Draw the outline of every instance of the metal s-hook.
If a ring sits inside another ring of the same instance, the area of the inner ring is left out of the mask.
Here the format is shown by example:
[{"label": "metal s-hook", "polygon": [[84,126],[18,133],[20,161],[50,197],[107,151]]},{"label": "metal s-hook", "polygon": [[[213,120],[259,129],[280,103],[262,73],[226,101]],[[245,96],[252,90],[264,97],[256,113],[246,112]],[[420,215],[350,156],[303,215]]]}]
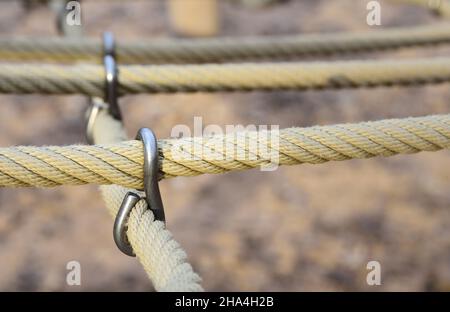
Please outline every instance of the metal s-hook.
[{"label": "metal s-hook", "polygon": [[165,222],[165,213],[160,193],[158,181],[159,163],[157,143],[157,139],[153,131],[147,128],[141,128],[138,133],[136,139],[142,141],[144,152],[144,186],[145,198],[150,210],[155,214],[155,220]]},{"label": "metal s-hook", "polygon": [[98,115],[102,109],[103,110],[108,109],[108,105],[100,98],[96,97],[94,97],[90,99],[90,104],[88,112],[86,130],[86,139],[89,145],[90,144],[94,144],[94,140],[93,133],[94,125]]},{"label": "metal s-hook", "polygon": [[110,115],[117,120],[122,120],[120,108],[118,102],[118,70],[115,58],[115,42],[113,34],[110,32],[105,32],[103,35],[103,61],[105,72],[105,94],[103,99],[96,97],[92,98],[90,107],[88,113],[87,119],[86,138],[89,144],[94,144],[93,131],[95,121],[99,112],[104,109],[108,109]]},{"label": "metal s-hook", "polygon": [[108,103],[109,108],[109,112],[114,118],[118,120],[122,120],[120,108],[118,104],[118,70],[116,61],[115,48],[115,42],[113,34],[110,32],[104,32],[103,37],[103,49],[104,53],[103,60],[105,71],[105,102]]},{"label": "metal s-hook", "polygon": [[118,248],[124,253],[130,256],[135,256],[131,246],[126,238],[126,225],[130,212],[141,199],[145,199],[149,208],[154,214],[155,220],[165,222],[165,214],[158,183],[158,175],[159,169],[158,158],[157,139],[153,132],[147,128],[141,128],[138,133],[136,139],[141,140],[143,144],[144,156],[144,186],[145,198],[133,192],[128,192],[125,197],[120,207],[114,223],[113,234],[114,240]]},{"label": "metal s-hook", "polygon": [[127,192],[123,200],[115,219],[113,230],[113,237],[117,247],[121,251],[128,256],[135,257],[135,255],[126,235],[126,231],[128,218],[131,211],[142,198],[142,197],[137,194],[133,192]]},{"label": "metal s-hook", "polygon": [[109,55],[113,57],[114,58],[116,57],[115,52],[115,41],[114,36],[112,32],[104,32],[103,35],[103,56]]}]

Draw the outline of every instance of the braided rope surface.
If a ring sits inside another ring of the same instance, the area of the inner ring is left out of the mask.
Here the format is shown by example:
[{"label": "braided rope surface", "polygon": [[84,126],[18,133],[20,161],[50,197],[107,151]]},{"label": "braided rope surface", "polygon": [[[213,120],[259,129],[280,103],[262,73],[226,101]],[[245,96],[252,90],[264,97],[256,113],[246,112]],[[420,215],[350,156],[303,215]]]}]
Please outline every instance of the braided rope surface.
[{"label": "braided rope surface", "polygon": [[[132,65],[119,67],[119,93],[123,95],[127,94],[150,93],[234,91],[269,90],[296,90],[332,88],[330,89],[402,85],[408,85],[445,82],[450,80],[450,58],[424,58],[411,60],[356,61],[295,63],[258,63],[212,65]],[[54,94],[83,94],[91,96],[103,96],[105,75],[103,67],[95,65],[80,65],[70,66],[58,65],[0,64],[0,93],[26,94],[31,93]]]},{"label": "braided rope surface", "polygon": [[[124,43],[117,42],[117,57],[119,64],[190,63],[215,62],[237,60],[278,58],[276,59],[313,55],[326,55],[379,50],[450,43],[450,23],[440,23],[439,24],[404,28],[395,28],[377,31],[354,33],[317,34],[275,37],[234,38],[159,40]],[[56,38],[0,38],[0,59],[14,61],[30,61],[34,60],[64,62],[86,61],[98,63],[102,52],[102,46],[99,40],[75,38],[66,39]]]},{"label": "braided rope surface", "polygon": [[[301,128],[289,128],[276,131],[249,131],[223,135],[162,140],[158,142],[159,150],[161,179],[179,176],[192,176],[209,173],[215,174],[267,166],[273,163],[272,155],[276,154],[278,165],[290,165],[306,163],[313,164],[335,161],[415,153],[422,151],[434,151],[450,148],[450,114],[401,119],[392,119],[370,122]],[[79,185],[88,183],[103,184],[116,184],[126,187],[143,189],[143,162],[142,143],[138,141],[126,141],[121,143],[89,146],[84,145],[35,147],[23,146],[0,148],[0,186],[27,186],[50,187],[60,185]]]}]

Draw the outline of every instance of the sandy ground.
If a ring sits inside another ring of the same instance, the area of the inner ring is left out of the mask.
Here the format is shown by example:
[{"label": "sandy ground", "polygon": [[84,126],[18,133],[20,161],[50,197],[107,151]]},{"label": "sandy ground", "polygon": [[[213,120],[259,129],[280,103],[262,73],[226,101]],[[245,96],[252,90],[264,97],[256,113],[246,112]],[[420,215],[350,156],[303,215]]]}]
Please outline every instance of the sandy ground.
[{"label": "sandy ground", "polygon": [[[271,173],[253,171],[166,180],[160,183],[170,229],[185,249],[194,268],[202,276],[206,290],[291,290],[450,290],[450,151],[413,155],[281,168]],[[149,291],[152,287],[138,261],[119,253],[112,239],[112,221],[105,208],[95,185],[46,189],[0,189],[0,291],[43,290],[83,291],[112,290]],[[121,102],[128,132],[132,137],[141,126],[150,126],[161,139],[170,135],[171,128],[178,123],[192,126],[194,116],[202,116],[205,124],[277,124],[282,127],[362,121],[450,112],[449,84],[437,86],[315,92],[291,92],[216,94],[143,95],[123,98]],[[222,29],[220,35],[232,36],[342,31],[349,30],[370,30],[365,21],[365,1],[338,0],[337,1],[291,1],[265,8],[246,8],[236,4],[221,2]],[[2,96],[0,100],[0,146],[24,144],[68,144],[84,142],[84,115],[86,100],[80,96]],[[99,37],[104,30],[114,30],[118,40],[172,36],[163,1],[84,1],[82,9],[86,36]],[[17,1],[1,1],[0,6],[0,35],[24,35],[43,36],[56,35],[53,13],[44,7],[25,12]],[[383,27],[404,26],[436,22],[437,18],[421,8],[396,5],[384,1],[382,15]],[[450,48],[432,48],[363,55],[357,58],[408,58],[427,55],[449,55]],[[371,260],[380,261],[382,270],[382,286],[371,287],[366,284],[366,263]],[[82,286],[66,285],[66,263],[71,260],[80,261],[82,270]]]}]

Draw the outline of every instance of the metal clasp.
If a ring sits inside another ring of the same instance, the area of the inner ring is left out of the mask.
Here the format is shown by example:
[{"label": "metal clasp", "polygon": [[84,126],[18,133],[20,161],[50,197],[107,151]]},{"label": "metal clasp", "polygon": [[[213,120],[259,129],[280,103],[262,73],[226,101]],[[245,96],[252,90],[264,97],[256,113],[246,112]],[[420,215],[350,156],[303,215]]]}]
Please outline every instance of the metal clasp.
[{"label": "metal clasp", "polygon": [[125,197],[120,207],[114,223],[113,234],[114,240],[118,248],[124,253],[130,256],[135,256],[131,246],[126,237],[127,222],[131,211],[141,199],[145,199],[150,210],[154,213],[155,221],[160,221],[165,222],[165,214],[158,183],[158,171],[159,173],[157,141],[156,137],[150,129],[146,128],[141,128],[138,133],[136,139],[142,141],[144,153],[144,197],[133,192],[128,192]]},{"label": "metal clasp", "polygon": [[104,99],[97,97],[93,97],[91,100],[91,104],[87,116],[86,138],[89,144],[94,144],[93,131],[94,124],[100,110],[108,109],[109,114],[114,118],[118,120],[122,120],[120,108],[118,102],[118,70],[115,58],[115,43],[113,34],[110,32],[105,32],[103,35],[103,61],[105,72],[105,94]]}]

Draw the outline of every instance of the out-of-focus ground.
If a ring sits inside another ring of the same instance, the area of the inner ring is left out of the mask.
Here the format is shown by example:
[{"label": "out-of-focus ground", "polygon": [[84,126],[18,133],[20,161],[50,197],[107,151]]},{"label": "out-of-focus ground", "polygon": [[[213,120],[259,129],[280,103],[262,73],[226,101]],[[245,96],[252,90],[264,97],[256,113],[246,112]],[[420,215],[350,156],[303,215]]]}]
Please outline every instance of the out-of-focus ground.
[{"label": "out-of-focus ground", "polygon": [[[206,290],[298,291],[303,290],[450,290],[450,151],[383,158],[280,168],[272,173],[254,171],[165,180],[161,184],[169,228],[187,252],[189,260],[202,277]],[[0,290],[66,290],[119,290],[142,291],[153,289],[138,261],[121,254],[112,241],[112,220],[106,210],[95,185],[46,189],[0,189]],[[175,124],[192,125],[194,116],[202,116],[204,124],[277,124],[281,127],[352,122],[450,112],[449,84],[438,86],[331,91],[216,94],[143,95],[123,98],[121,102],[127,130],[132,137],[141,126],[150,126],[160,138],[168,137]],[[338,0],[332,1],[291,1],[263,8],[251,8],[221,0],[221,35],[232,36],[305,33],[379,29],[436,22],[437,18],[422,8],[382,2],[382,27],[369,27],[366,23],[366,1]],[[2,96],[0,100],[0,146],[24,144],[68,144],[84,142],[84,113],[87,101],[81,96]],[[119,40],[172,36],[164,1],[83,1],[82,10],[85,35],[97,37],[105,30],[112,30]],[[43,6],[27,13],[17,1],[1,1],[0,6],[0,35],[24,35],[43,36],[56,35],[53,13]],[[356,58],[409,58],[428,55],[449,55],[450,49],[443,47],[360,55]],[[371,287],[366,284],[366,263],[371,260],[380,261],[382,270],[382,286]],[[66,263],[71,260],[80,261],[82,271],[82,285],[71,287],[66,284]]]}]

